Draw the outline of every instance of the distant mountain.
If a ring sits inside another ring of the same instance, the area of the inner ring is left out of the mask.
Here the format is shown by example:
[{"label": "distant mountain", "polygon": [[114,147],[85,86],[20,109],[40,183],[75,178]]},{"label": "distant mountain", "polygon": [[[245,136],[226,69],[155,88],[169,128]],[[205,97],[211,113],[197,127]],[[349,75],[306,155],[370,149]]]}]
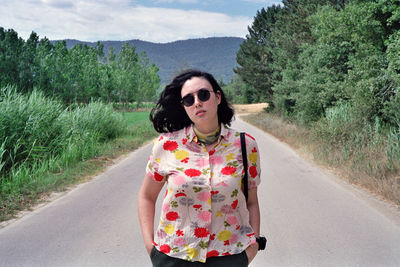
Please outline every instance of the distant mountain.
[{"label": "distant mountain", "polygon": [[[236,65],[236,54],[240,45],[244,39],[235,37],[212,37],[214,38],[193,39],[178,41],[167,43],[153,43],[139,40],[119,41],[101,41],[104,46],[104,52],[107,56],[109,47],[113,46],[116,54],[120,52],[122,44],[128,42],[134,45],[138,54],[145,51],[150,61],[155,63],[160,69],[158,73],[162,83],[169,83],[172,77],[180,70],[184,68],[195,68],[212,73],[217,80],[223,79],[224,82],[229,82],[233,76],[233,69]],[[71,48],[77,44],[86,44],[90,46],[95,46],[97,42],[85,42],[76,40],[66,39],[67,48]]]}]

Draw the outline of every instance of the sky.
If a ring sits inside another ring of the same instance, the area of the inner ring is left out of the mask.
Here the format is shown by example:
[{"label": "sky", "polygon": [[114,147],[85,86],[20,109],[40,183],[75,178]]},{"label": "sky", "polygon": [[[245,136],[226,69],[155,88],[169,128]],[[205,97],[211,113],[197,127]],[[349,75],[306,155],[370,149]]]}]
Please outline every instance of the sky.
[{"label": "sky", "polygon": [[164,43],[195,38],[218,37],[245,37],[248,32],[247,27],[251,25],[258,9],[281,3],[281,0],[15,0],[14,0],[2,0],[0,7],[0,27],[15,30],[19,36],[26,40],[33,30],[41,38],[46,37],[51,40],[70,39],[77,39],[83,41],[129,40],[138,39],[151,42]]}]

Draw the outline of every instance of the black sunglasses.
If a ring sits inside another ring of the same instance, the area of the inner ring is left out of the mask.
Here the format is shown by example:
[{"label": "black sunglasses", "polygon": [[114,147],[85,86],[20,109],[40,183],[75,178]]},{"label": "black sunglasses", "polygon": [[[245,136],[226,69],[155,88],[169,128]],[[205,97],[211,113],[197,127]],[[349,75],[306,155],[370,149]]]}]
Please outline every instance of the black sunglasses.
[{"label": "black sunglasses", "polygon": [[214,91],[210,91],[206,89],[201,89],[194,93],[188,94],[184,96],[181,100],[181,104],[182,104],[187,107],[189,107],[193,105],[195,100],[194,96],[197,92],[197,96],[200,101],[205,102],[209,100],[210,98],[210,93],[212,92],[216,93]]}]

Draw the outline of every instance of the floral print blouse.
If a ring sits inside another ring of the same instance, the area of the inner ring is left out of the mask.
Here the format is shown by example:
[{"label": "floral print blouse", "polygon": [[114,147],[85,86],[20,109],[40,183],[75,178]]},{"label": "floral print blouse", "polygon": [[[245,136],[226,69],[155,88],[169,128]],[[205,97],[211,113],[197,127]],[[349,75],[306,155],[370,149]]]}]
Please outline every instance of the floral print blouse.
[{"label": "floral print blouse", "polygon": [[[167,187],[163,201],[160,219],[153,243],[158,250],[172,257],[179,258],[189,261],[196,261],[205,262],[208,257],[238,254],[255,242],[254,232],[249,223],[249,213],[246,206],[246,200],[241,188],[242,177],[244,173],[242,161],[240,133],[222,125],[219,140],[208,152],[206,147],[198,142],[192,126],[170,133],[162,134],[154,143],[153,149],[146,168],[146,172],[154,181],[167,182]],[[256,142],[248,133],[246,139],[246,146],[248,158],[248,186],[249,190],[257,187],[260,182],[259,154]]]}]

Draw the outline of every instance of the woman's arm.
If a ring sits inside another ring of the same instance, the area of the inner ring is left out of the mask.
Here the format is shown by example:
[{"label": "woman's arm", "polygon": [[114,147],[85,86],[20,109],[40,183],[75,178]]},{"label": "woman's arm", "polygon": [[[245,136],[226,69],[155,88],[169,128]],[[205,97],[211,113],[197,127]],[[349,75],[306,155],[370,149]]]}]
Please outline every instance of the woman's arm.
[{"label": "woman's arm", "polygon": [[[257,188],[255,188],[248,191],[248,197],[247,206],[249,213],[250,224],[254,231],[256,237],[259,237],[260,231],[260,213],[258,199],[257,192]],[[249,260],[249,263],[253,260],[256,255],[258,251],[258,243],[249,246],[246,250],[247,255]]]},{"label": "woman's arm", "polygon": [[143,238],[146,249],[149,255],[153,247],[154,233],[154,222],[155,206],[159,192],[160,192],[165,182],[157,182],[153,180],[148,174],[146,174],[139,192],[138,199],[138,215]]}]

